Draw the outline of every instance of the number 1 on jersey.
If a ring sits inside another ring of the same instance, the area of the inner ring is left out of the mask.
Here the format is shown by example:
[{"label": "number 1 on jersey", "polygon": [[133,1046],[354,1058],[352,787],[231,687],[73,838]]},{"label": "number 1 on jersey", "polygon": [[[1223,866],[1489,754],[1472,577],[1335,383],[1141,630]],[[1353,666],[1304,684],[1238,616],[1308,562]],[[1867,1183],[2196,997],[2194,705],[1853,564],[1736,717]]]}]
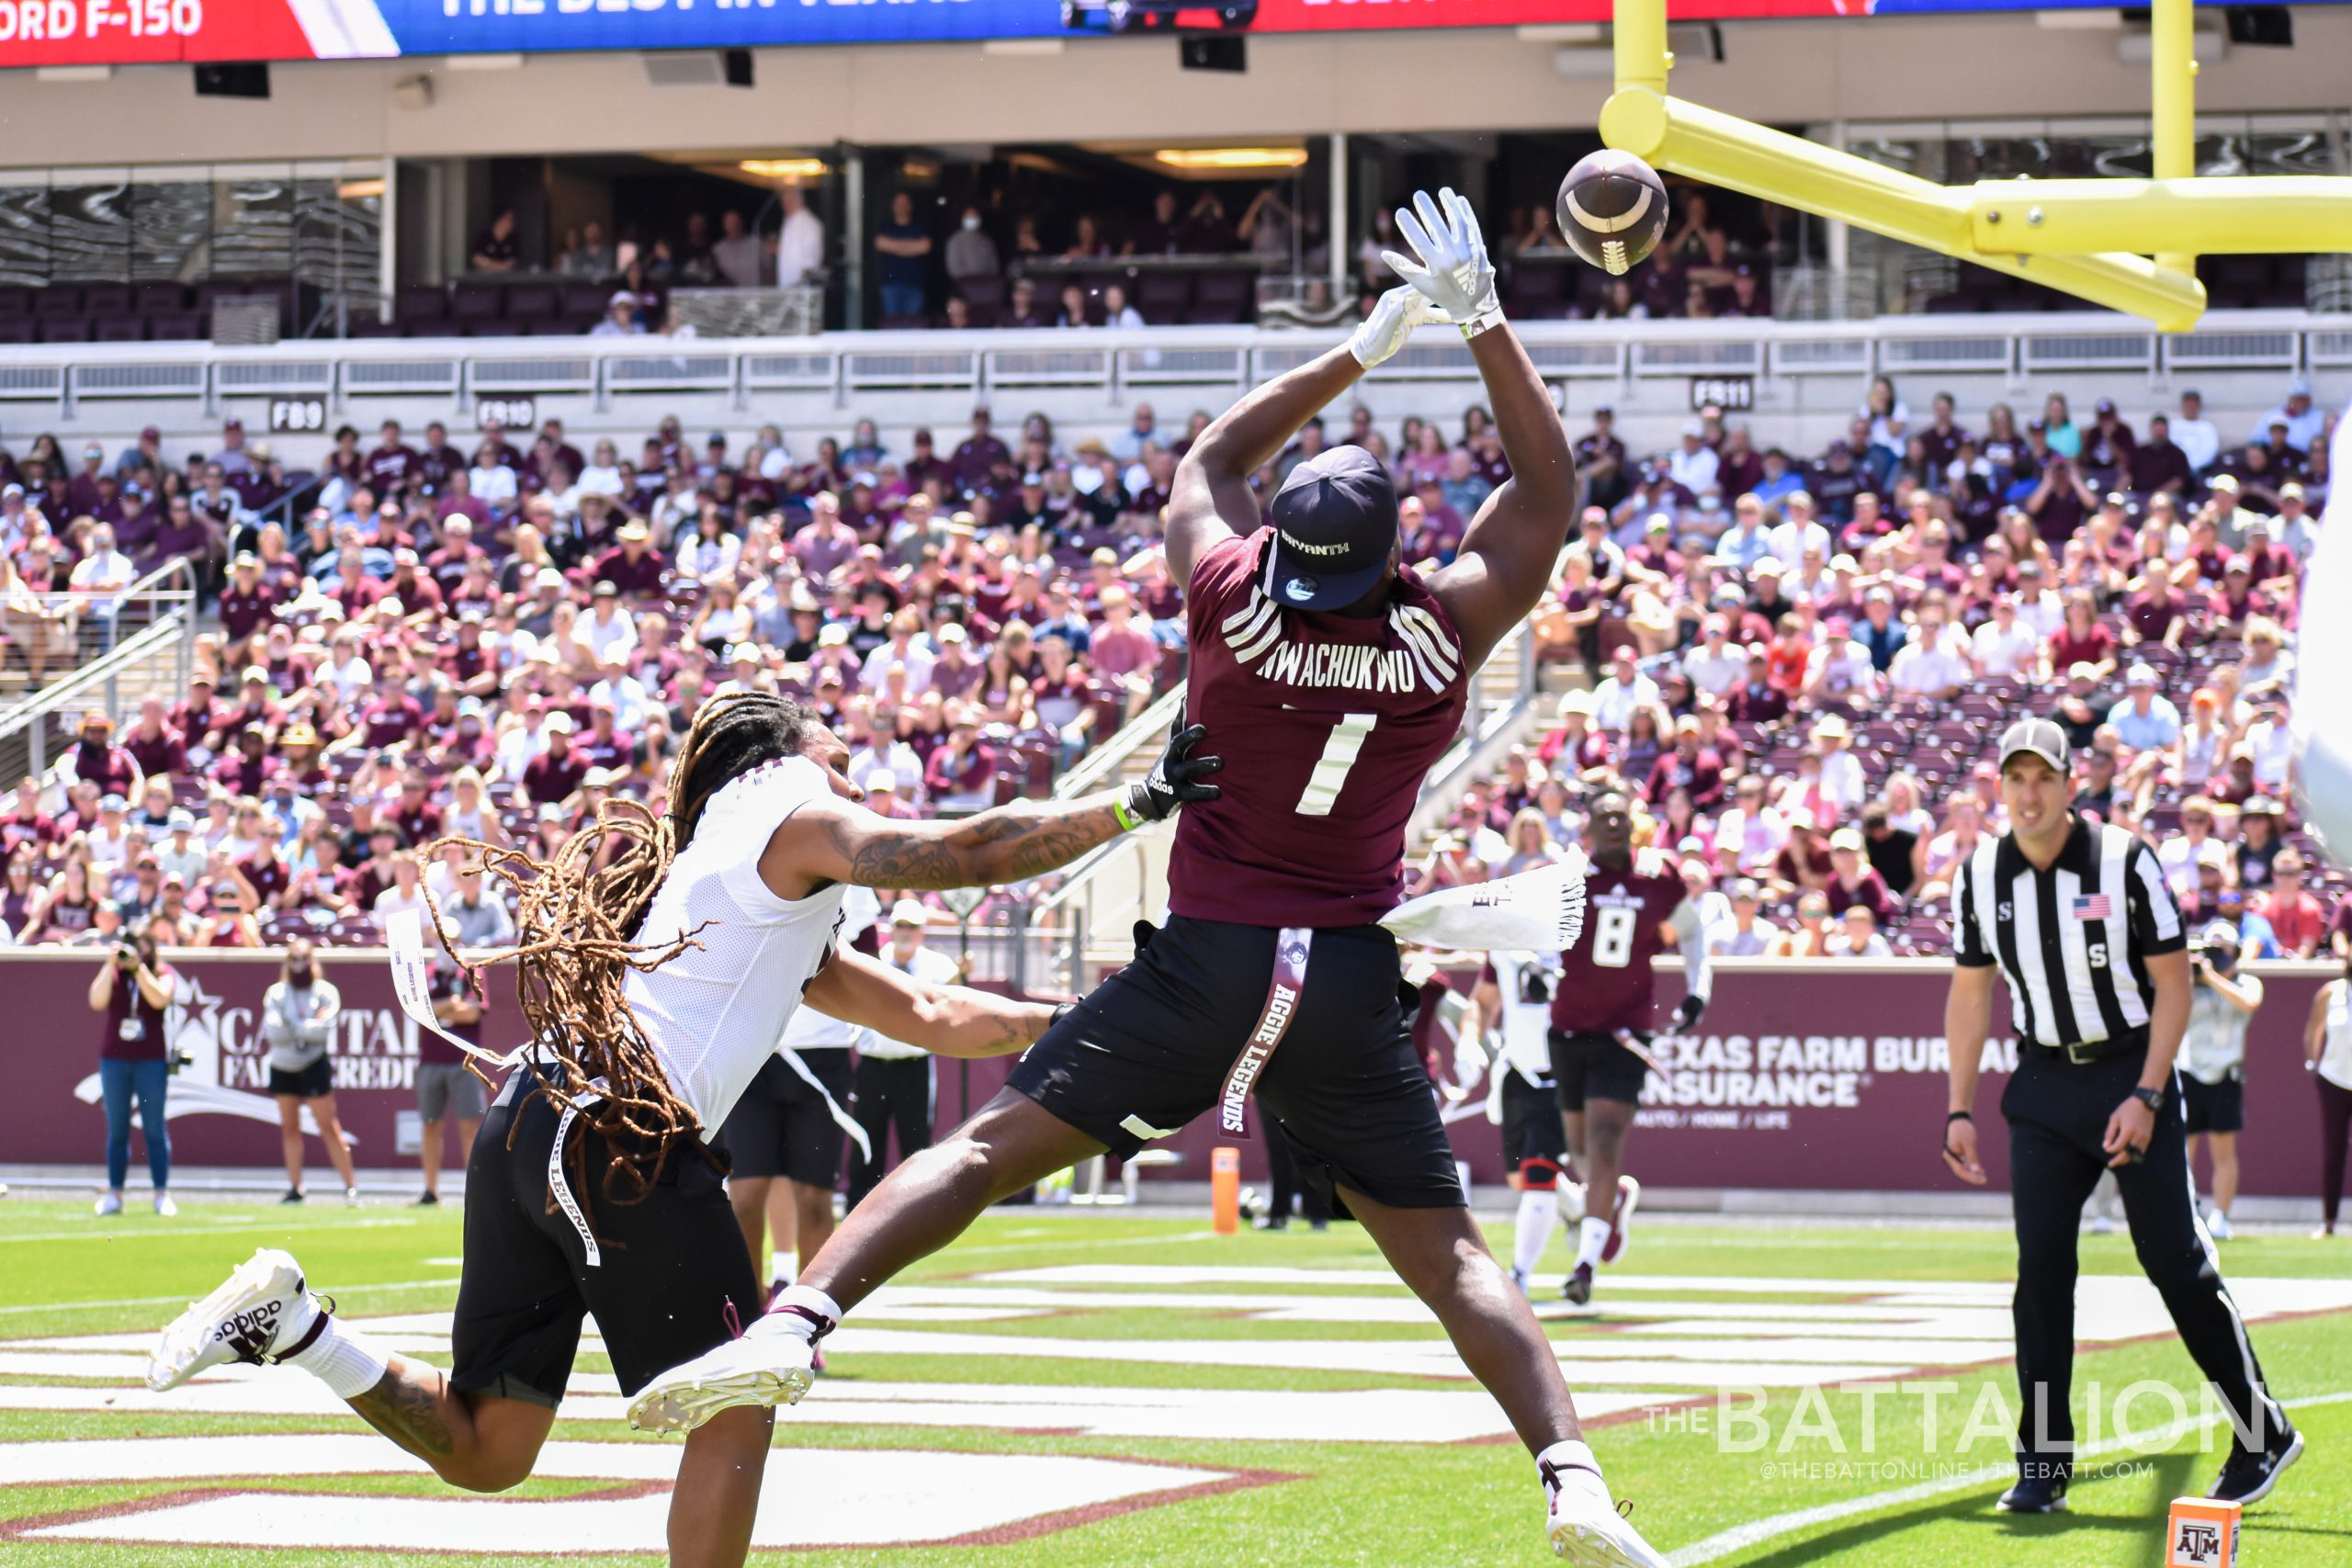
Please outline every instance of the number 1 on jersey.
[{"label": "number 1 on jersey", "polygon": [[1297,814],[1314,817],[1329,816],[1342,787],[1379,716],[1372,713],[1345,714],[1334,727],[1296,807]]}]

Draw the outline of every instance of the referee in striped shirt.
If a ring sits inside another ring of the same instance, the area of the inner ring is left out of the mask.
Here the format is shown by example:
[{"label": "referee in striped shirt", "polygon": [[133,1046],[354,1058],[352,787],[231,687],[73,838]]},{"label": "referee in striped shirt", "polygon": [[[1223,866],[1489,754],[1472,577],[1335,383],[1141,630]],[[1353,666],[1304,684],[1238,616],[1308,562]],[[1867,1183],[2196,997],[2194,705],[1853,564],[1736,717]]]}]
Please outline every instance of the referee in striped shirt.
[{"label": "referee in striped shirt", "polygon": [[2019,1257],[2013,1306],[2019,1389],[2018,1480],[2000,1499],[2008,1512],[2064,1509],[2075,1447],[2070,1396],[2079,1215],[2103,1168],[2115,1169],[2138,1259],[2163,1298],[2185,1346],[2228,1407],[2234,1426],[2232,1451],[2209,1495],[2249,1504],[2266,1495],[2304,1444],[2267,1392],[2242,1319],[2220,1275],[2217,1254],[2196,1213],[2175,1060],[2190,1011],[2185,925],[2154,852],[2127,830],[2075,815],[2067,738],[2056,723],[2027,718],[2001,738],[2000,786],[2012,830],[1974,852],[1954,883],[1955,969],[1947,1006],[1951,1098],[1943,1158],[1963,1181],[1984,1184],[1973,1111],[1997,968],[2008,983],[2019,1049],[2000,1108],[2009,1126],[2012,1205]]}]

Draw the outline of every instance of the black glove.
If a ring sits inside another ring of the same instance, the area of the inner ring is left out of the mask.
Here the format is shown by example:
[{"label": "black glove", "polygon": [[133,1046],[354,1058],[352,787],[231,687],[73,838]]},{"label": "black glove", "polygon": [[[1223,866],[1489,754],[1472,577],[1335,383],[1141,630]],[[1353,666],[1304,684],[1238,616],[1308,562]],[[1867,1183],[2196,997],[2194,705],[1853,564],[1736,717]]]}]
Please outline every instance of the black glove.
[{"label": "black glove", "polygon": [[1140,821],[1160,821],[1172,815],[1185,803],[1220,799],[1221,786],[1203,782],[1222,770],[1222,759],[1215,756],[1194,757],[1192,750],[1205,737],[1205,727],[1194,724],[1176,733],[1143,783],[1127,786],[1123,803],[1126,813]]},{"label": "black glove", "polygon": [[1688,1031],[1696,1025],[1704,1013],[1707,1004],[1706,998],[1695,994],[1686,994],[1679,1006],[1676,1017],[1676,1025],[1679,1030]]}]

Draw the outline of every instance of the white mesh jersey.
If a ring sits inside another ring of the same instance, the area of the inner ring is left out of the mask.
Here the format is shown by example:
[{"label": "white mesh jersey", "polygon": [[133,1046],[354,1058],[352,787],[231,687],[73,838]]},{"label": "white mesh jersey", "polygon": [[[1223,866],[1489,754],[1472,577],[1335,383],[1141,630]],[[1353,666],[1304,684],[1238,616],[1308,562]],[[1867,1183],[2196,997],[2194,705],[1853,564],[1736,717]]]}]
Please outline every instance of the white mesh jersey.
[{"label": "white mesh jersey", "polygon": [[823,769],[808,758],[792,757],[761,764],[720,788],[708,802],[688,846],[677,855],[635,937],[639,944],[664,944],[700,926],[699,943],[650,972],[630,971],[625,983],[628,1002],[662,1062],[672,1089],[694,1111],[705,1129],[716,1131],[780,1041],[807,986],[833,948],[847,886],[832,884],[797,901],[777,897],[759,876],[758,861],[777,827],[804,805],[832,795]]},{"label": "white mesh jersey", "polygon": [[[802,1052],[817,1049],[842,1049],[866,1046],[874,1037],[871,1032],[832,1017],[812,1006],[797,1007],[786,1025],[777,1049]],[[852,885],[845,889],[836,937],[837,945],[845,949],[881,919],[880,900],[871,889]]]},{"label": "white mesh jersey", "polygon": [[1500,995],[1501,1060],[1532,1087],[1549,1088],[1554,1080],[1549,1040],[1551,999],[1562,980],[1562,965],[1558,953],[1494,952],[1490,956]]}]

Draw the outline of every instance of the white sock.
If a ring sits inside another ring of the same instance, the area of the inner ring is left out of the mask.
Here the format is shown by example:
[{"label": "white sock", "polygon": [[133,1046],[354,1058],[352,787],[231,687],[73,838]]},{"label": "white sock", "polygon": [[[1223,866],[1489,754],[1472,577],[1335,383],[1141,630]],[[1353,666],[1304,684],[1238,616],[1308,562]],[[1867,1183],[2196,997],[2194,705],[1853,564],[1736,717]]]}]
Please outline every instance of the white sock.
[{"label": "white sock", "polygon": [[770,1274],[772,1282],[779,1286],[789,1287],[797,1280],[797,1253],[775,1249],[772,1254]]},{"label": "white sock", "polygon": [[1606,1499],[1607,1488],[1596,1459],[1589,1446],[1581,1440],[1569,1439],[1552,1444],[1536,1456],[1539,1471],[1549,1484],[1555,1478],[1559,1487],[1581,1486],[1597,1492]]},{"label": "white sock", "polygon": [[1546,1249],[1558,1208],[1558,1198],[1555,1190],[1529,1189],[1521,1193],[1515,1223],[1513,1254],[1514,1268],[1522,1274],[1532,1273]]},{"label": "white sock", "polygon": [[746,1334],[791,1334],[809,1342],[836,1325],[843,1311],[826,1292],[797,1283],[778,1293],[768,1312],[752,1325]]},{"label": "white sock", "polygon": [[389,1369],[390,1354],[368,1336],[351,1327],[331,1314],[326,1314],[324,1325],[317,1338],[289,1361],[318,1377],[337,1398],[350,1400],[368,1393],[381,1382]]},{"label": "white sock", "polygon": [[1580,1237],[1575,1261],[1577,1266],[1598,1265],[1612,1227],[1611,1220],[1588,1216],[1581,1222]]}]

